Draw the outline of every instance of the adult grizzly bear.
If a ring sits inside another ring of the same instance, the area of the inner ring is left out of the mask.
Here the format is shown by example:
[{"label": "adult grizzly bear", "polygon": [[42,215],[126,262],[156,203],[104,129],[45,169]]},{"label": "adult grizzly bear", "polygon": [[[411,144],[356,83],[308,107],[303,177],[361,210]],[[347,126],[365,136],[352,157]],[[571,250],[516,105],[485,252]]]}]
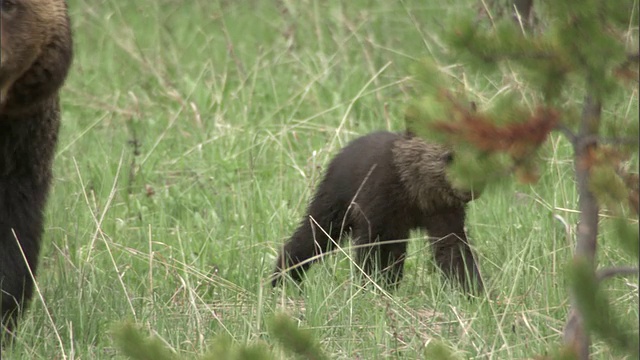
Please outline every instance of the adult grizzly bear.
[{"label": "adult grizzly bear", "polygon": [[453,159],[452,152],[440,145],[429,143],[410,134],[399,134],[387,132],[378,132],[358,138],[345,147],[331,162],[309,206],[307,215],[280,253],[277,262],[272,283],[275,287],[280,280],[283,272],[288,271],[293,279],[300,282],[304,272],[314,260],[315,256],[334,249],[334,242],[341,242],[350,232],[356,247],[356,260],[367,274],[372,275],[378,270],[385,286],[394,286],[401,280],[410,229],[423,228],[429,234],[436,263],[446,276],[460,282],[466,291],[483,291],[483,284],[464,230],[466,204],[473,199],[472,192],[453,188],[447,178],[446,169]]},{"label": "adult grizzly bear", "polygon": [[72,43],[66,2],[62,0],[0,0],[0,188],[0,287],[2,294],[2,301],[0,305],[2,330],[0,337],[12,331],[21,310],[32,296],[33,284],[29,269],[34,273],[37,267],[43,224],[43,212],[52,177],[52,162],[59,129],[60,114],[58,92],[65,79],[72,60]]}]

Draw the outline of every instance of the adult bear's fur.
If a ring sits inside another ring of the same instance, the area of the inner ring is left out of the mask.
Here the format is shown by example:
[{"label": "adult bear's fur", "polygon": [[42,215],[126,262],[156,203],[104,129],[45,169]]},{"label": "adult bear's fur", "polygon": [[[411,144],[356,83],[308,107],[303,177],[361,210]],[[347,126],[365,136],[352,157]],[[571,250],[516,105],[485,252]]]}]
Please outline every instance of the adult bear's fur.
[{"label": "adult bear's fur", "polygon": [[29,270],[34,273],[37,269],[43,224],[43,212],[52,177],[52,162],[59,129],[60,115],[58,92],[65,79],[72,60],[72,42],[65,0],[3,0],[0,4],[1,27],[0,96],[0,288],[2,292],[2,301],[0,305],[2,333],[12,332],[21,310],[33,295],[33,282]]},{"label": "adult bear's fur", "polygon": [[[439,145],[428,143],[410,134],[399,134],[387,132],[378,132],[357,139],[344,148],[331,162],[309,206],[307,215],[280,253],[277,262],[272,284],[277,285],[284,271],[288,271],[292,278],[299,282],[315,256],[334,249],[334,242],[341,242],[349,232],[357,246],[356,260],[368,274],[373,275],[375,270],[380,270],[385,285],[396,285],[402,278],[409,231],[415,228],[425,229],[430,236],[436,263],[447,276],[460,281],[466,291],[483,290],[483,284],[464,230],[466,203],[472,200],[472,192],[454,189],[447,179],[446,168],[452,160],[452,152]],[[389,243],[372,246],[385,241]]]}]

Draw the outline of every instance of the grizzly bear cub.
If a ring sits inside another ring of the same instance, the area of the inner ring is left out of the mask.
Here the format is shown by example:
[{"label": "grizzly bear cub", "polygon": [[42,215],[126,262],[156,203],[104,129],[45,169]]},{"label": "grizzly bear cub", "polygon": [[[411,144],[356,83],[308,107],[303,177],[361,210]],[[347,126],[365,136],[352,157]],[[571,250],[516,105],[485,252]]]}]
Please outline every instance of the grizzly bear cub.
[{"label": "grizzly bear cub", "polygon": [[368,275],[380,275],[383,285],[393,287],[401,280],[407,251],[407,240],[411,229],[420,228],[426,230],[430,238],[436,263],[446,276],[460,282],[466,292],[483,291],[483,284],[464,230],[466,204],[474,198],[472,192],[454,188],[447,178],[446,169],[453,159],[453,153],[441,145],[429,143],[409,133],[401,134],[386,132],[378,132],[358,138],[345,147],[331,162],[308,208],[307,215],[279,254],[272,282],[274,287],[280,282],[284,272],[288,272],[294,280],[301,281],[304,272],[320,254],[330,251],[350,234],[356,247],[356,261]]},{"label": "grizzly bear cub", "polygon": [[72,42],[65,0],[1,0],[0,5],[0,218],[0,279],[1,301],[0,308],[2,329],[0,339],[13,330],[21,310],[32,296],[33,284],[29,269],[35,274],[37,268],[43,225],[43,211],[52,178],[52,163],[57,140],[60,117],[58,91],[65,79],[72,60]]}]

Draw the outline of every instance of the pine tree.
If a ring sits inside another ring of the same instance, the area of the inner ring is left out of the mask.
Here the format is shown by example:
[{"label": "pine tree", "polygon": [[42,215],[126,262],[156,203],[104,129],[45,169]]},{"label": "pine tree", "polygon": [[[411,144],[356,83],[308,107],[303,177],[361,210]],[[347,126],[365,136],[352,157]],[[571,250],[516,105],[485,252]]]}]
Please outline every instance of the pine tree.
[{"label": "pine tree", "polygon": [[[638,275],[638,267],[597,268],[596,259],[599,219],[599,212],[605,209],[613,215],[621,248],[638,257],[638,227],[627,220],[631,213],[638,214],[638,175],[628,171],[628,163],[633,159],[637,170],[638,136],[638,121],[606,119],[602,109],[616,96],[638,86],[638,67],[639,57],[637,36],[629,36],[627,29],[633,24],[637,32],[638,2],[633,0],[577,0],[537,2],[535,11],[541,20],[534,29],[522,26],[508,18],[489,21],[475,18],[473,14],[455,16],[445,37],[452,53],[452,60],[464,64],[466,71],[487,74],[498,73],[506,68],[518,74],[535,94],[536,103],[531,111],[516,94],[505,94],[492,109],[476,111],[474,104],[463,100],[465,96],[451,89],[433,64],[423,64],[418,81],[421,95],[406,112],[407,126],[427,138],[452,145],[458,153],[454,167],[458,180],[476,188],[503,179],[505,174],[513,173],[520,182],[535,183],[538,178],[537,169],[541,162],[536,153],[553,131],[562,133],[572,145],[576,185],[579,198],[579,220],[574,258],[569,272],[571,307],[564,334],[565,348],[557,358],[589,359],[590,334],[596,335],[611,346],[637,358],[639,345],[637,336],[630,335],[628,329],[637,329],[637,323],[622,324],[613,321],[611,305],[601,286],[601,281],[614,275]],[[583,94],[582,104],[572,100],[577,92]]]},{"label": "pine tree", "polygon": [[[329,359],[323,352],[318,342],[309,330],[299,328],[292,318],[284,314],[276,314],[269,322],[269,334],[286,352],[299,359],[318,360]],[[122,354],[133,360],[167,360],[192,359],[193,357],[184,357],[179,355],[167,348],[166,344],[156,337],[146,337],[142,335],[140,330],[133,324],[127,322],[118,325],[112,332],[114,340]],[[276,359],[272,346],[262,341],[247,343],[237,343],[225,334],[214,337],[211,345],[206,353],[195,358],[202,360],[271,360]]]}]

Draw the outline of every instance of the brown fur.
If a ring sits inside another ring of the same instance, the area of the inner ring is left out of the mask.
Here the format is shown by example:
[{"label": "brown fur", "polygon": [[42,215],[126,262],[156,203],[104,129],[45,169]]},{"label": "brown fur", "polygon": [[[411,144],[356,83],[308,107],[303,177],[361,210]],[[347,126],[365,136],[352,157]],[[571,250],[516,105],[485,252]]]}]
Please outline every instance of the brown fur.
[{"label": "brown fur", "polygon": [[274,287],[280,280],[283,272],[289,271],[292,278],[299,281],[305,271],[318,255],[331,250],[349,234],[358,248],[356,252],[356,260],[370,276],[379,271],[385,284],[395,286],[401,279],[410,229],[421,228],[427,231],[430,237],[436,263],[447,276],[460,282],[467,291],[483,289],[483,284],[464,230],[466,203],[474,199],[471,192],[453,188],[447,177],[447,166],[452,160],[452,152],[440,145],[428,143],[411,135],[403,135],[386,132],[379,132],[358,138],[345,147],[331,162],[310,204],[306,217],[285,245],[278,258],[273,280]]},{"label": "brown fur", "polygon": [[3,117],[22,112],[37,111],[37,106],[43,101],[57,98],[57,91],[64,81],[71,63],[72,45],[66,1],[62,0],[3,0],[3,7],[11,3],[11,10],[2,12],[0,84],[0,113]]},{"label": "brown fur", "polygon": [[428,143],[418,137],[408,137],[395,142],[392,150],[395,168],[399,170],[399,177],[407,191],[407,195],[423,209],[438,209],[443,207],[458,206],[461,202],[465,203],[472,200],[472,195],[470,191],[452,188],[446,173],[448,162],[452,161],[452,157],[446,158],[448,156],[452,156],[452,152],[443,146],[435,143]]},{"label": "brown fur", "polygon": [[[2,292],[1,315],[2,334],[12,331],[20,311],[32,296],[33,284],[29,269],[35,274],[37,268],[43,225],[43,210],[51,183],[53,157],[57,140],[60,118],[58,91],[65,79],[72,60],[72,42],[65,0],[2,0],[0,11],[1,20],[0,107],[0,284]],[[27,261],[23,260],[22,251]]]}]

